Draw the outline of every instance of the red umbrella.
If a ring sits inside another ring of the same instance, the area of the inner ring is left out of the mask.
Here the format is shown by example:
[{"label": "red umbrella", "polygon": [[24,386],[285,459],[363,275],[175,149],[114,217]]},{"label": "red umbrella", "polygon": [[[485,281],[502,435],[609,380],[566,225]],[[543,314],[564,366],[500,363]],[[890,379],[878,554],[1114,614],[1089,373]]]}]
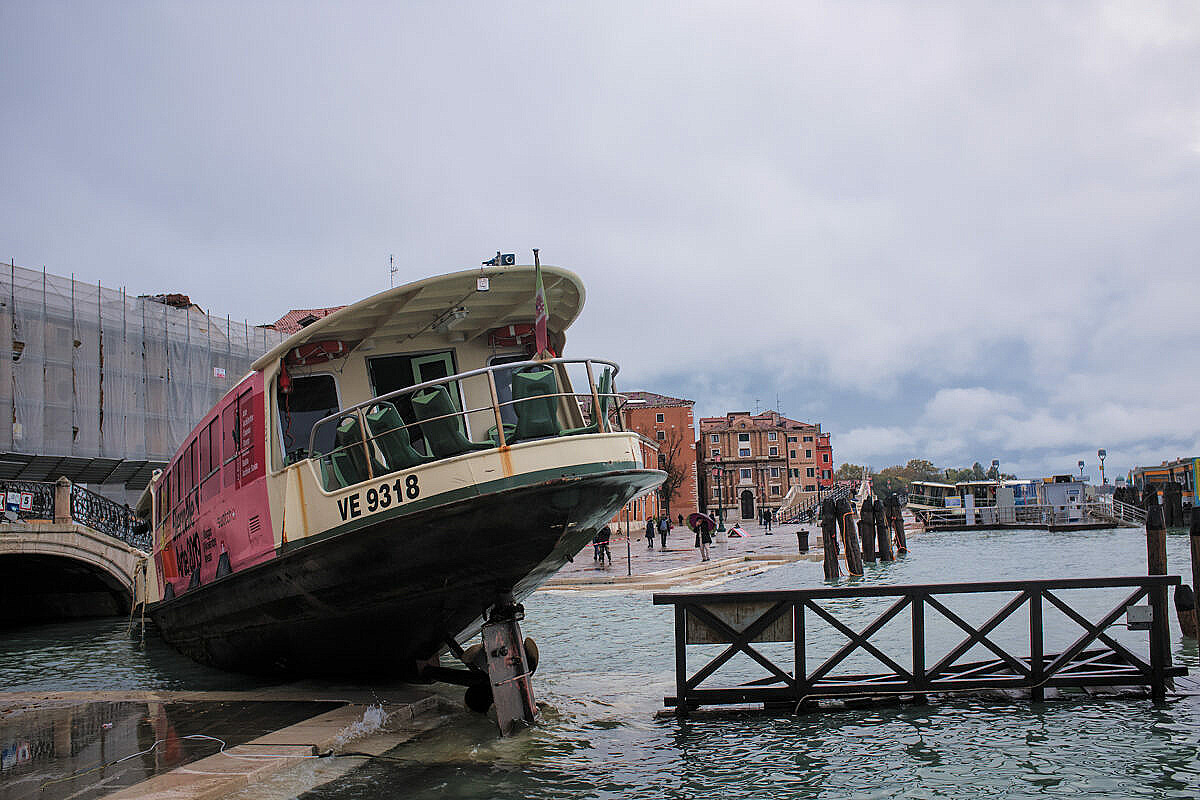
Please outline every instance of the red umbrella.
[{"label": "red umbrella", "polygon": [[718,523],[710,516],[700,512],[694,512],[688,516],[688,524],[693,530],[698,529],[705,531],[711,531],[716,529]]}]

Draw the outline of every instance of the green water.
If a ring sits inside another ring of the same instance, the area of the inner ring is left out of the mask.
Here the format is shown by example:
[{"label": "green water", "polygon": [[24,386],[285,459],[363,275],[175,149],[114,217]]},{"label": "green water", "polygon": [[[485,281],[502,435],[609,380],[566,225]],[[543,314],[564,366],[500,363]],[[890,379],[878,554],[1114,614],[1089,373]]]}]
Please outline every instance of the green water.
[{"label": "green water", "polygon": [[[526,602],[525,632],[538,640],[542,658],[534,689],[544,709],[540,725],[522,736],[501,740],[492,722],[465,713],[451,725],[393,752],[390,761],[375,761],[300,796],[315,798],[670,798],[1015,797],[1197,797],[1200,778],[1200,696],[1187,696],[1156,708],[1148,701],[1080,697],[1044,703],[953,698],[927,705],[837,711],[799,716],[749,715],[685,720],[655,718],[665,695],[674,694],[673,617],[670,607],[652,605],[650,593],[569,594],[538,593]],[[1133,575],[1145,570],[1145,537],[1137,529],[1069,533],[986,531],[911,537],[909,556],[893,564],[869,567],[864,584]],[[124,622],[38,628],[0,643],[0,685],[10,688],[245,688],[244,679],[195,667],[158,644],[141,651],[124,637]],[[802,562],[724,584],[729,589],[804,588],[823,585],[820,564]],[[903,665],[907,662],[907,623],[904,617],[871,639]],[[967,621],[977,625],[1005,602],[993,596],[950,603]],[[931,663],[961,638],[962,632],[927,618]],[[1112,591],[1071,594],[1072,603],[1095,618],[1121,600]],[[838,618],[859,629],[882,610],[879,603],[860,601],[837,607]],[[1183,640],[1172,618],[1172,658],[1200,677],[1196,643]],[[992,638],[1025,654],[1027,633],[1019,613]],[[1047,611],[1048,650],[1065,645],[1081,631]],[[1172,573],[1187,571],[1187,536],[1173,534],[1167,542]],[[845,640],[813,625],[807,643],[812,654],[827,652]],[[1112,628],[1114,637],[1145,653],[1146,633]],[[758,676],[744,659],[719,674],[734,680]],[[791,644],[761,646],[782,659]],[[63,630],[74,631],[70,644],[55,641]],[[292,797],[307,786],[298,778]],[[977,649],[965,660],[988,657]]]}]

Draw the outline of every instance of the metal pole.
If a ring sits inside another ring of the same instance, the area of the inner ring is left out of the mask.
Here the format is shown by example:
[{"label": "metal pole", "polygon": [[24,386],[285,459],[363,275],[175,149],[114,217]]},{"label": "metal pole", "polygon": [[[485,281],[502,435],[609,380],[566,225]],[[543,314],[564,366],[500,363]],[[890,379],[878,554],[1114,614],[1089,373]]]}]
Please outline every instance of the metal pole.
[{"label": "metal pole", "polygon": [[628,503],[625,508],[627,562],[627,576],[631,576],[631,558],[630,535],[630,511]]}]

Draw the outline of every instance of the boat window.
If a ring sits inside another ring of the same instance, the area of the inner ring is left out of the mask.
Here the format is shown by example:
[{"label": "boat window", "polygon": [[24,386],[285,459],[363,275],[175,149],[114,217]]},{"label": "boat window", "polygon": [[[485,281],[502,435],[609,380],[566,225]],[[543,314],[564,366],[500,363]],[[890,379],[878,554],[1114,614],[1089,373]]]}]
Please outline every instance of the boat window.
[{"label": "boat window", "polygon": [[[414,355],[386,355],[367,359],[368,373],[373,396],[378,396],[426,382],[450,376],[456,372],[454,350]],[[416,420],[410,394],[390,399],[405,422],[411,424]],[[458,382],[450,382],[446,387],[455,408],[461,410],[462,406]],[[424,440],[419,425],[409,428],[410,439],[418,451],[422,451],[421,444]]]},{"label": "boat window", "polygon": [[[286,463],[292,463],[308,456],[309,440],[313,427],[320,419],[336,412],[340,407],[335,379],[332,375],[323,374],[292,378],[290,392],[277,391],[277,400],[280,418],[281,444]],[[333,447],[334,426],[326,425],[319,431],[316,446],[319,452],[329,452]]]}]

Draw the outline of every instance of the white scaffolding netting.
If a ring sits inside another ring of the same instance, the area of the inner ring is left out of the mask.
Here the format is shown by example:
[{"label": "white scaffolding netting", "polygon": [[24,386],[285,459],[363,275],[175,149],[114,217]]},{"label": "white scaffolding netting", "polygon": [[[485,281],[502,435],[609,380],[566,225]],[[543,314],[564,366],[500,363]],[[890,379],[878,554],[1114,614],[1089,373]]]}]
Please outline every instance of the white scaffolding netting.
[{"label": "white scaffolding netting", "polygon": [[195,423],[247,372],[254,359],[287,337],[278,331],[203,313],[198,307],[178,308],[149,298],[10,265],[0,265],[0,326],[10,333],[11,354],[0,355],[0,451],[41,455],[160,461],[167,460]]}]

